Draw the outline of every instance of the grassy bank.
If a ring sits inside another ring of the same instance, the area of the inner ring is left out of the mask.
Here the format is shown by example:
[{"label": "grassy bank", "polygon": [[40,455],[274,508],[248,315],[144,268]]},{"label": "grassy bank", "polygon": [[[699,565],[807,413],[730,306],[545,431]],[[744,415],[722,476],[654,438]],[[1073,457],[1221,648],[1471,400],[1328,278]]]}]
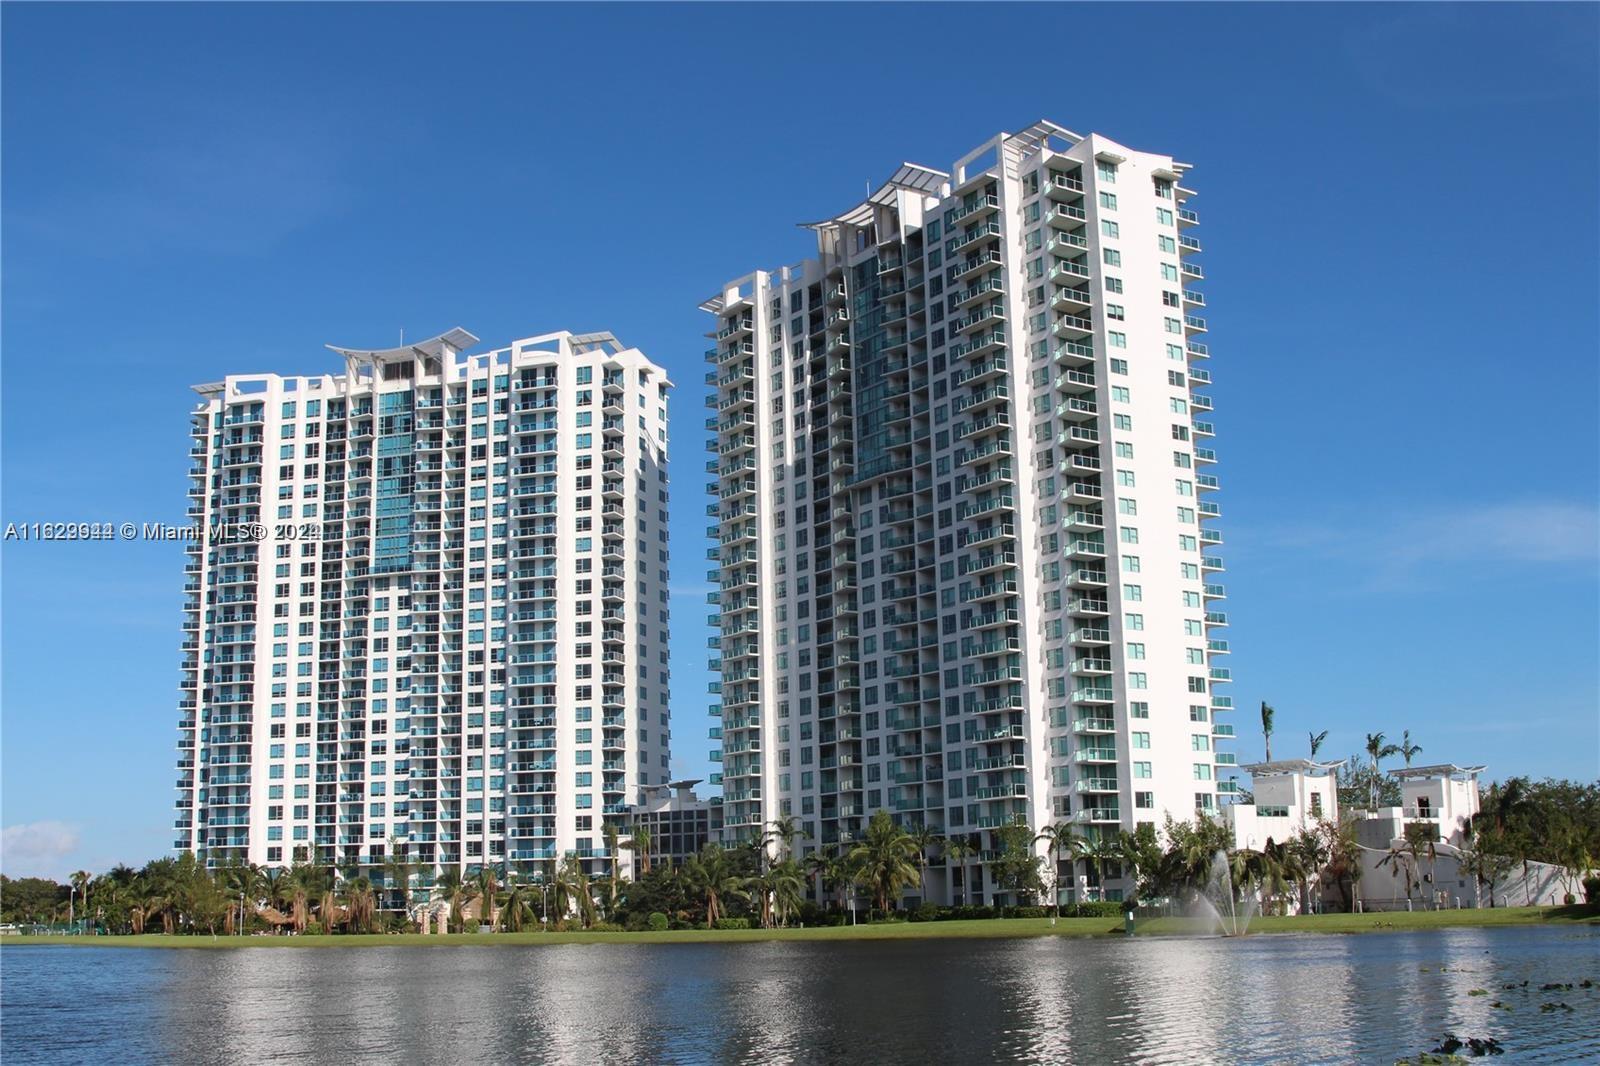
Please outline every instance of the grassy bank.
[{"label": "grassy bank", "polygon": [[[423,936],[419,934],[254,937],[164,936],[50,937],[16,936],[0,937],[0,947],[43,944],[59,946],[215,948],[345,948],[375,946],[495,946],[604,943],[647,944],[733,943],[767,941],[851,941],[1058,936],[1122,936],[1121,922],[1100,918],[1063,918],[1052,927],[1048,919],[994,919],[765,930],[689,930],[611,933],[584,932],[464,934]],[[1600,912],[1588,907],[1556,908],[1509,908],[1378,914],[1336,914],[1256,918],[1248,930],[1254,934],[1315,933],[1342,934],[1450,928],[1558,924],[1600,924]],[[1210,931],[1200,923],[1178,917],[1140,921],[1137,935],[1200,935]]]}]

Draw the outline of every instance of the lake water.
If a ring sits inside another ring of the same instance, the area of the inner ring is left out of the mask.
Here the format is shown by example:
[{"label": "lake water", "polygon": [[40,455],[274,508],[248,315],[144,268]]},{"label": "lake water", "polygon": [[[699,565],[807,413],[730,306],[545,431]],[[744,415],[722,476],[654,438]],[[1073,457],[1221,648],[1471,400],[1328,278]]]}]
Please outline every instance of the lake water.
[{"label": "lake water", "polygon": [[[0,1058],[9,1066],[26,1063],[513,1062],[861,1062],[882,1063],[1363,1061],[1386,1064],[1434,1047],[1443,1033],[1500,1039],[1507,1052],[1499,1061],[1600,1062],[1600,929],[1578,927],[1202,939],[1054,939],[630,946],[582,945],[435,948],[174,950],[117,948],[0,947]],[[1549,982],[1573,982],[1572,990],[1539,991]],[[1574,1008],[1540,1011],[1547,1001]]]}]

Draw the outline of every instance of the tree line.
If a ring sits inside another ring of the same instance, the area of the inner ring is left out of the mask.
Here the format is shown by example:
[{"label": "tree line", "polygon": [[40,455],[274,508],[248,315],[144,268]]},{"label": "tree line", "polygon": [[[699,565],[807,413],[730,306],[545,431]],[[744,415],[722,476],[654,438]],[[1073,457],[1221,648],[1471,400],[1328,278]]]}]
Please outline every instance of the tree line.
[{"label": "tree line", "polygon": [[[615,826],[606,827],[607,856],[635,853],[639,876],[625,879],[616,860],[601,875],[590,874],[577,854],[543,863],[507,863],[443,870],[430,879],[398,844],[380,864],[355,867],[303,861],[282,868],[230,864],[209,871],[191,852],[95,874],[78,870],[63,884],[42,878],[0,879],[0,921],[49,924],[72,920],[104,933],[373,932],[413,928],[423,908],[453,932],[488,924],[498,929],[769,926],[845,922],[860,902],[858,919],[998,915],[1001,909],[975,907],[969,886],[975,861],[987,865],[994,888],[1018,907],[1058,907],[1063,888],[1081,877],[1097,900],[1074,902],[1080,913],[1113,910],[1103,886],[1123,877],[1135,886],[1129,901],[1179,900],[1208,886],[1219,851],[1225,858],[1231,891],[1259,894],[1267,910],[1281,909],[1295,896],[1305,910],[1315,885],[1332,887],[1345,910],[1357,905],[1363,868],[1354,817],[1316,823],[1258,850],[1236,848],[1228,825],[1207,816],[1085,836],[1069,821],[1034,829],[1022,823],[997,828],[987,852],[976,834],[944,835],[925,826],[904,827],[879,810],[858,840],[797,853],[801,825],[793,816],[776,820],[760,837],[728,848],[714,842],[678,865],[654,861],[649,831],[641,828],[624,841]],[[1479,814],[1464,825],[1460,864],[1489,888],[1519,865],[1544,861],[1565,870],[1573,893],[1600,856],[1600,785],[1518,777],[1485,790]],[[1441,852],[1430,826],[1415,825],[1378,861],[1404,876],[1408,897]],[[929,869],[954,868],[955,906],[947,909],[927,903]],[[912,889],[924,903],[908,914],[901,903]]]}]

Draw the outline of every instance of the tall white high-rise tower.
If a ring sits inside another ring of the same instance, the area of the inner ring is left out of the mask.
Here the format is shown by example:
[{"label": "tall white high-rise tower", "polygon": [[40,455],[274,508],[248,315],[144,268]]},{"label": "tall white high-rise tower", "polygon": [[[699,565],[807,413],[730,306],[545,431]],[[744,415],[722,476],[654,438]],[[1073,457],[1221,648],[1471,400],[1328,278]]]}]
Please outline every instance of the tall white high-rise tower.
[{"label": "tall white high-rise tower", "polygon": [[481,355],[463,355],[477,338],[458,328],[428,341],[386,350],[342,350],[344,373],[320,376],[236,375],[203,387],[192,419],[191,518],[203,531],[188,547],[175,847],[196,851],[210,864],[314,862],[377,867],[403,856],[426,883],[437,870],[581,857],[593,873],[606,868],[602,828],[669,778],[667,377],[661,368],[608,334],[548,333]]},{"label": "tall white high-rise tower", "polygon": [[[978,858],[966,868],[929,871],[933,899],[996,900],[989,869],[1001,826],[1069,821],[1090,839],[1213,809],[1232,755],[1218,752],[1227,670],[1215,505],[1205,324],[1186,164],[1046,123],[997,136],[944,172],[906,163],[863,202],[816,224],[818,257],[728,282],[702,307],[714,317],[708,374],[718,591],[720,739],[725,835],[747,839],[784,815],[799,820],[803,850],[856,839],[874,811],[978,841]],[[1063,898],[1118,898],[1129,883],[1113,867],[1105,883],[1062,869]]]}]

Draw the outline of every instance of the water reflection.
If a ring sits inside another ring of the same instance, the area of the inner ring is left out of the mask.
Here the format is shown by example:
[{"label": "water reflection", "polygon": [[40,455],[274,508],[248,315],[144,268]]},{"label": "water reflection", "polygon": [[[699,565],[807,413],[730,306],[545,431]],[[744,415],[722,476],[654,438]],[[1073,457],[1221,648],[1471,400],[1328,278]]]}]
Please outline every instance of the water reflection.
[{"label": "water reflection", "polygon": [[[1540,994],[1538,984],[1600,977],[1600,930],[1531,929],[1350,936],[1262,936],[1239,939],[989,940],[876,943],[193,951],[4,948],[0,1056],[11,1063],[101,1061],[186,1063],[404,1061],[418,1063],[493,1062],[1023,1062],[1388,1061],[1429,1049],[1444,1032],[1501,1039],[1511,1061],[1570,1061],[1600,1058],[1600,988]],[[1541,1013],[1541,1001],[1567,1001],[1575,1010]]]}]

